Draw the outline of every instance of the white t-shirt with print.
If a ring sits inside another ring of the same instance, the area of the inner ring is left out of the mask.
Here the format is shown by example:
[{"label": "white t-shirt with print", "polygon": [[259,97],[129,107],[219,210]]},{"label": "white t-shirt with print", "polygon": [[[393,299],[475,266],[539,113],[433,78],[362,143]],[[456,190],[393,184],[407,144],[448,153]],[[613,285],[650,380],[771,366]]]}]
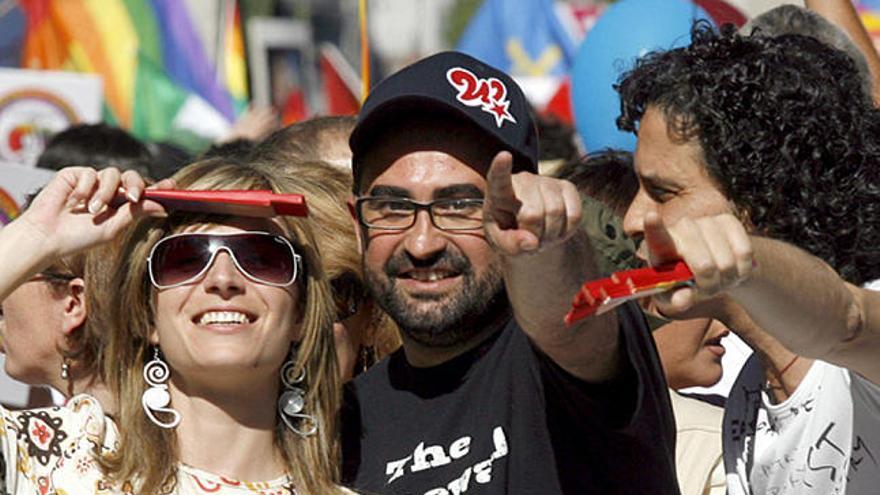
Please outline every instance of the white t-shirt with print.
[{"label": "white t-shirt with print", "polygon": [[732,391],[726,406],[724,425],[724,453],[729,495],[781,495],[786,494],[809,495],[864,495],[880,493],[880,387],[849,370],[821,361],[815,361],[795,392],[784,402],[773,405],[764,389],[764,377],[756,355],[747,362]]}]

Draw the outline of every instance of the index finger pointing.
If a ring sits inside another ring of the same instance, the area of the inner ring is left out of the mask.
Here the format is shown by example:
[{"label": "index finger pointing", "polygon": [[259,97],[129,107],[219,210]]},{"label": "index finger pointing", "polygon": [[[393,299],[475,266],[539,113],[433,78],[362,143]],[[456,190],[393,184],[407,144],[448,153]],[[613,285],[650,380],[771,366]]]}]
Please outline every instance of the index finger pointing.
[{"label": "index finger pointing", "polygon": [[513,158],[509,152],[502,151],[495,156],[491,164],[487,174],[487,180],[489,191],[489,197],[494,203],[499,201],[506,202],[516,201],[516,195],[513,187],[512,178]]},{"label": "index finger pointing", "polygon": [[512,176],[512,155],[507,152],[500,152],[494,158],[487,174],[488,193],[485,203],[486,219],[494,222],[504,229],[515,228],[517,224],[516,218],[522,203],[517,198],[513,187]]}]

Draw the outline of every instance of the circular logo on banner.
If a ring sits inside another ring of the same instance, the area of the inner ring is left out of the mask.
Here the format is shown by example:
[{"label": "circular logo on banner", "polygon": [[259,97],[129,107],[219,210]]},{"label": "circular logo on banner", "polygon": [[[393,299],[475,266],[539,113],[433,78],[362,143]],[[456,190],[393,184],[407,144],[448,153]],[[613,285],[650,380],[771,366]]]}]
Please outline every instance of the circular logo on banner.
[{"label": "circular logo on banner", "polygon": [[53,134],[78,122],[75,112],[69,104],[60,97],[47,91],[36,89],[25,89],[11,92],[0,97],[0,159],[12,162],[27,164],[34,163],[44,147],[46,139]]},{"label": "circular logo on banner", "polygon": [[0,187],[0,225],[5,225],[9,223],[19,215],[20,209],[18,205],[14,199],[4,188]]}]

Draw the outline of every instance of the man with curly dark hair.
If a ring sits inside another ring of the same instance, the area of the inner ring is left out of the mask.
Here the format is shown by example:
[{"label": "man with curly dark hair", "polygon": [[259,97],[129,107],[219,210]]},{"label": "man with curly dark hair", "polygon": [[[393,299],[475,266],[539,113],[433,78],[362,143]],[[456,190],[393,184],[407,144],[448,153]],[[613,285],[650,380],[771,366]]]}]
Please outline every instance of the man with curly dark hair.
[{"label": "man with curly dark hair", "polygon": [[[782,290],[811,291],[809,281],[831,272],[821,262],[767,237],[789,242],[824,260],[850,282],[858,285],[880,276],[880,182],[878,178],[880,120],[850,58],[808,36],[741,37],[728,28],[719,33],[703,24],[696,24],[689,47],[646,55],[619,83],[622,105],[619,128],[639,133],[635,161],[641,187],[626,216],[623,228],[633,237],[646,239],[643,255],[655,263],[680,256],[694,268],[696,286],[653,300],[664,314],[679,316],[712,316],[736,330],[759,352],[745,367],[730,395],[725,418],[725,456],[729,493],[875,493],[880,474],[880,387],[847,369],[794,354],[762,329],[780,330],[767,315],[776,309],[786,322],[798,321],[778,298],[764,296]],[[824,329],[824,335],[801,347],[845,365],[859,352],[844,342],[851,337],[849,291],[833,293],[827,316],[804,326]],[[729,295],[709,297],[726,288]],[[774,334],[793,335],[797,329]]]}]

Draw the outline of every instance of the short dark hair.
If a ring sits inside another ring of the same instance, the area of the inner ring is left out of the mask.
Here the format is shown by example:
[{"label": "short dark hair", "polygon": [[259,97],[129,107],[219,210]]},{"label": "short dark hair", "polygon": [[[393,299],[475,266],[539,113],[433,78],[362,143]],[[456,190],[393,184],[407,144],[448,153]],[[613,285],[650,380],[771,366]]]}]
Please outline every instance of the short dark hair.
[{"label": "short dark hair", "polygon": [[56,171],[69,166],[87,166],[98,169],[114,167],[124,170],[133,170],[148,178],[152,167],[153,157],[146,145],[122,129],[100,123],[98,124],[78,124],[56,134],[49,140],[36,165],[37,167]]},{"label": "short dark hair", "polygon": [[638,178],[633,167],[633,158],[632,153],[624,150],[610,149],[605,149],[587,155],[579,159],[566,162],[555,171],[553,175],[558,178],[570,181],[583,193],[606,205],[614,211],[616,215],[622,217],[639,190]]},{"label": "short dark hair", "polygon": [[149,177],[154,180],[159,180],[170,177],[177,171],[192,161],[193,157],[190,153],[179,146],[168,142],[150,142],[147,146],[154,158],[150,171]]},{"label": "short dark hair", "polygon": [[691,46],[645,55],[618,83],[622,112],[617,121],[619,128],[637,133],[638,123],[650,105],[665,114],[671,135],[680,140],[699,142],[707,172],[759,233],[793,243],[825,260],[846,279],[857,284],[880,277],[880,144],[880,116],[865,91],[851,57],[810,37],[797,35],[741,37],[730,25],[718,32],[705,22],[697,22],[691,31]]},{"label": "short dark hair", "polygon": [[245,159],[251,155],[257,146],[256,142],[250,139],[240,138],[225,142],[213,144],[197,158],[203,160],[210,158],[222,158]]}]

